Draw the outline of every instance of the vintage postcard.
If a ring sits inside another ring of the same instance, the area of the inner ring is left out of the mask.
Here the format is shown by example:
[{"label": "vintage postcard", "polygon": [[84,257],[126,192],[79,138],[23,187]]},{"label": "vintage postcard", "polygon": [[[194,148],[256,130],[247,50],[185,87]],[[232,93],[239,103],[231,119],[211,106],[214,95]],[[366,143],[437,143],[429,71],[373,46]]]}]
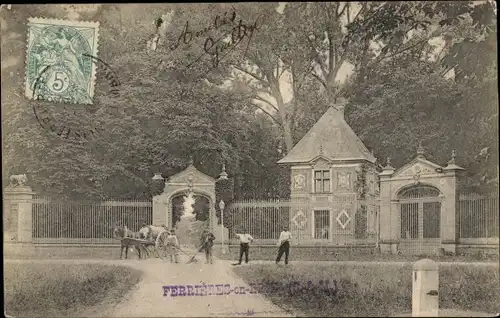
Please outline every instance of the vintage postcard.
[{"label": "vintage postcard", "polygon": [[499,238],[499,178],[497,6],[494,1],[341,1],[333,2],[123,3],[0,5],[3,202],[4,313],[6,317],[493,317],[500,313]]}]

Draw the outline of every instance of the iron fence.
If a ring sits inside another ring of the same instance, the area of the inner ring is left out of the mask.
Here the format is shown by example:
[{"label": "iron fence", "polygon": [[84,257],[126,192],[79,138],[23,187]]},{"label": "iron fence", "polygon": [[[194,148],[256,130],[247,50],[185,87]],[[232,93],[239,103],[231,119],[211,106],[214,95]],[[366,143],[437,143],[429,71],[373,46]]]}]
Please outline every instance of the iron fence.
[{"label": "iron fence", "polygon": [[229,230],[230,244],[237,244],[238,240],[235,234],[245,230],[254,237],[256,244],[265,245],[275,245],[284,226],[288,227],[292,235],[294,243],[308,245],[339,245],[376,244],[378,236],[379,205],[377,200],[357,200],[355,195],[345,195],[313,201],[307,199],[269,200],[265,201],[251,200],[244,200],[232,203],[228,208],[229,212],[229,224],[225,224]]},{"label": "iron fence", "polygon": [[58,244],[116,244],[117,242],[113,237],[113,231],[114,227],[117,222],[125,226],[134,231],[138,231],[143,223],[152,224],[152,202],[128,201],[109,201],[99,202],[77,201],[54,201],[47,198],[36,197],[33,201],[32,215],[33,235],[33,243]]},{"label": "iron fence", "polygon": [[488,195],[483,195],[472,193],[463,193],[459,195],[458,213],[459,223],[459,237],[461,243],[486,243],[495,241],[498,244],[500,222],[499,224],[499,199],[498,194]]},{"label": "iron fence", "polygon": [[[229,230],[230,242],[235,245],[238,241],[234,234],[245,229],[254,237],[257,244],[275,244],[284,226],[288,226],[296,244],[338,245],[377,244],[380,208],[378,200],[358,200],[353,194],[331,198],[302,199],[270,200],[265,201],[245,200],[232,203],[228,208],[229,216],[226,226]],[[113,237],[113,228],[116,222],[126,225],[133,231],[137,231],[143,223],[152,224],[152,203],[139,201],[109,201],[99,202],[77,201],[55,201],[48,198],[34,197],[32,211],[33,243],[68,244],[117,244]],[[498,243],[499,231],[499,204],[498,195],[481,195],[470,193],[461,193],[458,199],[457,214],[460,243],[464,244],[473,243]],[[413,210],[401,208],[401,238],[409,238],[415,236],[417,222],[411,222]],[[435,226],[424,227],[422,234],[423,238],[434,238],[438,230],[439,220],[430,218]]]}]

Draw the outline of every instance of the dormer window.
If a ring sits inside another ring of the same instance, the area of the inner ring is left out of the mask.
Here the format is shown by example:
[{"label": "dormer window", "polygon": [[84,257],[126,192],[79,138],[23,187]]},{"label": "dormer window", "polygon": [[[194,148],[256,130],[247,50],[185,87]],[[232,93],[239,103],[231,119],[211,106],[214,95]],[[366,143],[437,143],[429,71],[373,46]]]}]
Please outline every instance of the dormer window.
[{"label": "dormer window", "polygon": [[314,173],[314,181],[315,179],[314,186],[314,192],[317,193],[329,193],[331,192],[330,187],[330,171],[328,170],[315,170]]}]

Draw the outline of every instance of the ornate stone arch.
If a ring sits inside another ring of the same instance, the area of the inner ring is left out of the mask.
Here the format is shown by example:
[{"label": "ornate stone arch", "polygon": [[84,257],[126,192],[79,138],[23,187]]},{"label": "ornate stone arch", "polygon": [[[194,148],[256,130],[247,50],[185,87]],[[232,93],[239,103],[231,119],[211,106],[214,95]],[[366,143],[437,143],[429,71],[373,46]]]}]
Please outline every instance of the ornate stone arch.
[{"label": "ornate stone arch", "polygon": [[390,158],[380,174],[380,198],[381,202],[380,219],[380,247],[382,252],[398,253],[399,245],[401,241],[401,204],[419,197],[401,198],[402,192],[420,188],[435,189],[433,196],[420,196],[424,201],[439,202],[440,208],[440,235],[439,248],[455,253],[457,238],[457,191],[457,185],[459,173],[463,169],[455,164],[455,152],[452,153],[452,157],[447,166],[439,165],[426,159],[424,148],[419,144],[416,158],[396,170],[391,165]]},{"label": "ornate stone arch", "polygon": [[164,224],[168,227],[172,227],[172,199],[180,195],[191,193],[205,197],[209,202],[209,218],[210,226],[212,229],[216,222],[215,217],[215,179],[199,171],[191,164],[186,169],[168,178],[165,182],[163,193],[153,198],[153,222],[156,224]]}]

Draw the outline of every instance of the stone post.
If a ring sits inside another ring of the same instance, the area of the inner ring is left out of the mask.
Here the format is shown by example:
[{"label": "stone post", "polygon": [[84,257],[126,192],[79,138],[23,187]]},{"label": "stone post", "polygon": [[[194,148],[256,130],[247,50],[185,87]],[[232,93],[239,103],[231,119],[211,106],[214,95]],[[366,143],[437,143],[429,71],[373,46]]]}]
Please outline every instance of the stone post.
[{"label": "stone post", "polygon": [[438,317],[439,309],[439,268],[437,263],[429,259],[423,259],[416,262],[413,267],[412,288],[412,317]]},{"label": "stone post", "polygon": [[169,229],[172,225],[170,212],[169,214],[169,205],[164,202],[165,200],[165,196],[166,195],[162,194],[160,195],[154,196],[152,202],[153,217],[152,224],[156,225],[160,225],[165,224]]},{"label": "stone post", "polygon": [[5,228],[4,235],[4,241],[20,243],[32,243],[32,236],[33,232],[32,223],[32,219],[33,193],[30,187],[24,186],[10,187],[10,186],[5,189],[4,196],[4,209],[5,213],[4,218],[4,224]]},{"label": "stone post", "polygon": [[456,250],[456,245],[459,238],[459,231],[458,227],[459,221],[458,209],[459,205],[458,180],[459,172],[464,170],[463,168],[455,164],[455,151],[453,151],[451,159],[443,170],[444,172],[444,181],[443,190],[444,200],[442,208],[441,227],[441,242],[444,252],[455,254]]},{"label": "stone post", "polygon": [[386,167],[384,169],[379,175],[380,181],[380,215],[379,219],[380,225],[379,230],[380,240],[379,238],[380,250],[383,253],[397,253],[397,229],[397,219],[395,220],[397,205],[395,211],[393,211],[394,207],[394,202],[391,202],[391,178],[394,172],[394,169],[391,165],[390,158],[388,158]]},{"label": "stone post", "polygon": [[171,218],[168,210],[169,206],[165,201],[165,191],[167,187],[167,181],[162,177],[161,173],[155,173],[155,175],[152,179],[156,187],[158,187],[161,192],[158,194],[153,196],[152,203],[152,209],[153,213],[152,218],[153,218],[152,223],[158,225],[165,224],[169,229],[172,225]]}]

